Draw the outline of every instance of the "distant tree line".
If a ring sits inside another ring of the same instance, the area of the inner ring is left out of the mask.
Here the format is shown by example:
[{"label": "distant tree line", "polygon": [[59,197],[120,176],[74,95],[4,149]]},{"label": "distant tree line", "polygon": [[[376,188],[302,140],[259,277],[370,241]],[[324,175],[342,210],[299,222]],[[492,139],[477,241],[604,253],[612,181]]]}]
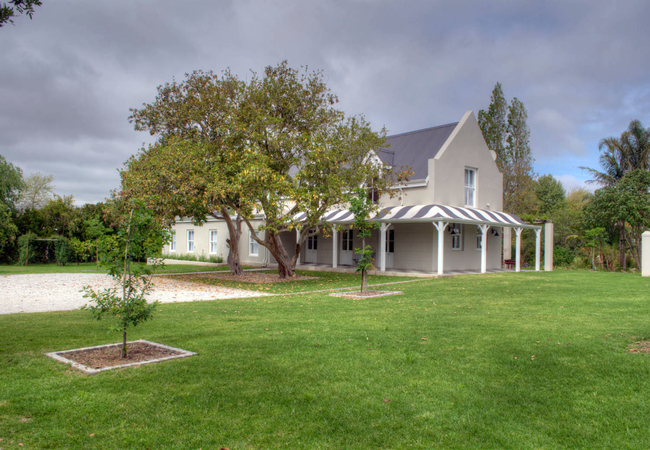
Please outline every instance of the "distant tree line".
[{"label": "distant tree line", "polygon": [[[613,270],[635,269],[640,267],[641,234],[650,228],[650,128],[645,128],[640,121],[634,119],[620,136],[604,138],[600,143],[600,169],[581,167],[593,177],[589,182],[599,187],[594,193],[582,188],[565,191],[562,183],[551,175],[538,176],[533,169],[534,161],[529,143],[530,132],[526,123],[527,114],[523,103],[515,97],[508,105],[501,84],[497,83],[493,91],[488,109],[479,111],[479,124],[487,144],[497,155],[496,163],[503,176],[503,209],[532,222],[552,221],[555,227],[554,244],[554,262],[556,266]],[[523,236],[522,255],[525,262],[532,264],[534,257],[534,235]]]},{"label": "distant tree line", "polygon": [[53,176],[37,173],[25,178],[21,169],[8,161],[0,154],[0,263],[56,263],[65,265],[70,262],[81,262],[96,261],[98,252],[98,239],[106,234],[110,234],[115,227],[115,208],[109,203],[86,204],[80,207],[75,205],[73,196],[61,196],[54,193]]}]

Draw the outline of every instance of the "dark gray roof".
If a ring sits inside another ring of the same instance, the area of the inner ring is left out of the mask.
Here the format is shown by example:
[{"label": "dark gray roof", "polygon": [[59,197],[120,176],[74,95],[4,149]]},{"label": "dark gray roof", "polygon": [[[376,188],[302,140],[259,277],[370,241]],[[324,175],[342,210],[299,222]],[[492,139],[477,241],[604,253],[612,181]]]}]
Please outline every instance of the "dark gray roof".
[{"label": "dark gray roof", "polygon": [[387,146],[377,151],[378,157],[385,163],[397,168],[404,166],[409,167],[415,172],[411,180],[425,179],[428,174],[428,160],[434,158],[456,126],[458,122],[389,136],[386,139]]}]

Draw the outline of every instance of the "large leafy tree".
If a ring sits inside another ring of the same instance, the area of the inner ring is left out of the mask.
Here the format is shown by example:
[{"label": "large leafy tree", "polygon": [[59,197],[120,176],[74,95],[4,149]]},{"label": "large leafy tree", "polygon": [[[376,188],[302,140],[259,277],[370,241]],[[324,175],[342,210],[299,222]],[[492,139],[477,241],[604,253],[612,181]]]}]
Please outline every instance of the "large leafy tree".
[{"label": "large leafy tree", "polygon": [[497,83],[492,93],[491,102],[487,110],[480,110],[478,116],[479,124],[488,147],[497,154],[496,163],[503,176],[503,210],[523,215],[533,213],[535,208],[534,182],[536,176],[533,169],[533,162],[532,151],[530,147],[530,131],[527,124],[527,112],[523,103],[518,98],[513,98],[509,105],[504,97],[501,84]]},{"label": "large leafy tree", "polygon": [[535,185],[534,189],[537,197],[537,201],[539,212],[544,215],[549,215],[566,205],[566,194],[561,182],[554,178],[551,174],[540,176]]},{"label": "large leafy tree", "polygon": [[[347,194],[363,183],[381,190],[389,185],[386,169],[372,157],[371,150],[384,144],[384,132],[374,132],[363,117],[348,117],[334,107],[338,100],[325,85],[321,72],[291,69],[286,61],[274,67],[267,67],[262,77],[254,74],[246,84],[227,71],[220,77],[210,73],[194,72],[183,82],[161,86],[155,103],[133,111],[132,118],[138,128],[159,136],[158,142],[130,160],[123,174],[123,193],[144,195],[171,219],[173,215],[191,217],[199,223],[211,214],[228,222],[231,240],[238,239],[241,232],[233,218],[244,219],[254,240],[268,249],[278,262],[280,277],[292,276],[301,247],[309,236],[319,232],[323,214],[329,209],[345,201]],[[283,247],[281,235],[295,230],[297,234],[296,248],[289,251]],[[264,225],[257,230],[252,220],[256,214],[263,214]],[[231,255],[238,247],[238,241],[230,243]]]},{"label": "large leafy tree", "polygon": [[637,267],[641,267],[641,235],[645,229],[650,228],[650,171],[639,169],[626,173],[614,186],[607,186],[596,191],[593,200],[587,207],[587,213],[593,224],[607,226],[613,223],[624,223],[622,230],[624,234],[624,240],[637,264]]},{"label": "large leafy tree", "polygon": [[[589,182],[605,187],[613,187],[628,173],[637,169],[646,171],[650,170],[650,129],[645,129],[640,121],[634,119],[629,125],[627,130],[621,134],[620,138],[610,137],[602,139],[599,145],[600,153],[599,162],[602,170],[586,167],[579,167],[587,172],[593,177]],[[619,263],[624,269],[626,265],[625,252],[625,217],[616,222],[616,227],[619,231]]]},{"label": "large leafy tree", "polygon": [[241,187],[233,185],[231,189],[225,189],[224,184],[238,173],[244,162],[240,157],[243,135],[237,128],[236,119],[245,85],[227,70],[220,76],[211,72],[195,71],[187,75],[182,83],[174,81],[158,87],[158,95],[153,103],[143,105],[142,109],[132,109],[130,119],[136,130],[149,131],[151,135],[159,137],[157,143],[141,150],[139,154],[128,160],[122,173],[122,196],[143,198],[156,215],[171,224],[176,217],[191,217],[198,224],[204,223],[208,216],[226,220],[229,231],[229,249],[228,264],[233,274],[241,274],[242,270],[238,254],[241,231],[241,217],[234,212],[238,209],[245,209],[240,200]]},{"label": "large leafy tree", "polygon": [[3,254],[6,246],[15,240],[18,229],[15,222],[16,203],[19,197],[24,184],[21,169],[6,161],[7,160],[0,154],[0,256]]}]

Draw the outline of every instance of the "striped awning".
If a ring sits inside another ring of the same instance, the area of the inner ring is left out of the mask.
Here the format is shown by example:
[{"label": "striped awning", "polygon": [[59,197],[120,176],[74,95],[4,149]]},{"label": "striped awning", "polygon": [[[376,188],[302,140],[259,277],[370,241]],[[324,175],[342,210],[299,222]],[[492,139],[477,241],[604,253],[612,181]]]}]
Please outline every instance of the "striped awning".
[{"label": "striped awning", "polygon": [[[426,205],[396,206],[383,208],[368,219],[373,221],[396,223],[396,222],[409,223],[442,221],[456,223],[483,224],[500,227],[516,227],[537,229],[542,227],[527,223],[517,216],[503,212],[463,207],[430,204]],[[354,215],[348,210],[334,210],[325,214],[323,221],[328,223],[341,224],[349,224],[354,222]],[[294,218],[299,221],[304,219],[304,214],[299,214]]]}]

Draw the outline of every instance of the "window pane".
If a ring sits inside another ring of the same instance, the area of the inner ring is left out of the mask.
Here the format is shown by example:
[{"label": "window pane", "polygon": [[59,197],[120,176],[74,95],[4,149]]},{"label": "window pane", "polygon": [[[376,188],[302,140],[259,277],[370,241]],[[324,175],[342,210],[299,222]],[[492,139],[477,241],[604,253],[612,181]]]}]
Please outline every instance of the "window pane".
[{"label": "window pane", "polygon": [[313,249],[316,250],[317,250],[317,244],[318,240],[317,239],[317,235],[313,237]]}]

